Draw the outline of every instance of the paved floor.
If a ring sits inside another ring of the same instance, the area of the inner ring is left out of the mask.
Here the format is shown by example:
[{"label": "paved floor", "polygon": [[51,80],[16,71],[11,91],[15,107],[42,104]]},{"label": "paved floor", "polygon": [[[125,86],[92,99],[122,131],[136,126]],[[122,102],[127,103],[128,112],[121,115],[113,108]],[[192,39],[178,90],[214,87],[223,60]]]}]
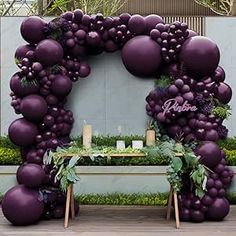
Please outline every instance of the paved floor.
[{"label": "paved floor", "polygon": [[42,221],[36,225],[24,227],[15,227],[9,224],[9,222],[3,217],[1,209],[0,212],[0,235],[18,236],[22,235],[27,236],[31,235],[48,236],[72,235],[83,236],[162,236],[212,236],[213,233],[216,236],[236,236],[236,206],[231,206],[231,212],[224,221],[219,222],[189,223],[185,222],[181,223],[181,227],[179,230],[175,229],[174,219],[167,222],[164,217],[165,215],[165,208],[157,207],[149,207],[105,206],[82,206],[79,217],[77,217],[75,221],[71,221],[69,229],[63,229],[63,220],[58,220]]}]

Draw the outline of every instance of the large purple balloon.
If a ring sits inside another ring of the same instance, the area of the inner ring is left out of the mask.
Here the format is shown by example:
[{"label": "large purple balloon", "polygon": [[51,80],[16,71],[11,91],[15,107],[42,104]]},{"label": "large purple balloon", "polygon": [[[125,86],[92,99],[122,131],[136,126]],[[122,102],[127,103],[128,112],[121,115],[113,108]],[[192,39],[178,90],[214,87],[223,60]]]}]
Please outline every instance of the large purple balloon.
[{"label": "large purple balloon", "polygon": [[22,36],[26,41],[30,43],[35,44],[39,42],[44,39],[45,39],[44,30],[45,25],[46,27],[46,21],[45,21],[41,18],[37,16],[32,16],[25,18],[21,25],[20,31]]},{"label": "large purple balloon", "polygon": [[130,40],[126,43],[122,50],[122,59],[125,66],[128,71],[134,75],[142,77],[148,77],[153,75],[157,73],[161,63],[161,50],[159,45],[148,36],[136,36]]},{"label": "large purple balloon", "polygon": [[155,28],[155,27],[158,23],[162,23],[164,24],[163,18],[161,16],[154,14],[153,14],[146,16],[144,19],[146,24],[146,28],[145,32],[148,34],[149,34],[151,30]]},{"label": "large purple balloon", "polygon": [[19,146],[29,146],[33,144],[36,136],[38,134],[38,130],[36,125],[28,121],[23,118],[21,118],[12,122],[10,126],[9,127],[8,132],[10,140],[15,144]]},{"label": "large purple balloon", "polygon": [[221,102],[225,104],[226,104],[231,100],[232,96],[232,91],[231,87],[227,84],[222,82],[220,82],[219,86],[218,86],[216,91],[215,93],[215,97]]},{"label": "large purple balloon", "polygon": [[57,74],[51,85],[51,89],[54,94],[58,96],[67,96],[70,92],[72,88],[72,82],[68,76]]},{"label": "large purple balloon", "polygon": [[8,190],[3,199],[2,204],[2,210],[4,215],[12,224],[17,225],[27,225],[35,223],[39,220],[44,210],[44,206],[43,202],[39,200],[39,191],[28,188],[23,185],[18,185]]},{"label": "large purple balloon", "polygon": [[56,64],[60,64],[62,62],[63,56],[63,49],[61,45],[56,41],[51,39],[45,39],[38,44],[35,50],[35,56],[38,61],[39,62],[44,65],[47,66],[52,66]]},{"label": "large purple balloon", "polygon": [[44,98],[38,95],[29,95],[25,97],[24,97],[21,102],[20,109],[23,115],[27,120],[35,122],[38,122],[43,119],[43,118],[46,114],[48,109],[47,104]]},{"label": "large purple balloon", "polygon": [[10,81],[10,87],[14,94],[20,97],[23,97],[30,94],[34,94],[38,93],[39,89],[39,84],[34,83],[31,83],[27,86],[23,86],[22,83],[22,79],[19,75],[19,73],[15,73],[12,77]]},{"label": "large purple balloon", "polygon": [[200,162],[210,168],[214,168],[216,165],[220,163],[221,159],[221,150],[219,146],[215,143],[211,141],[204,141],[197,146],[194,152],[195,152],[196,155],[201,157],[200,160]]},{"label": "large purple balloon", "polygon": [[191,37],[185,41],[183,45],[179,56],[180,56],[180,60],[191,74],[196,77],[200,77],[210,75],[214,72],[218,65],[220,57],[220,53],[218,48],[216,44],[211,40],[205,37],[201,36],[193,36],[195,37]]},{"label": "large purple balloon", "polygon": [[27,187],[35,188],[36,187],[40,187],[42,184],[45,177],[45,173],[41,166],[36,164],[27,164],[19,167],[17,173],[17,180],[19,184],[23,184]]},{"label": "large purple balloon", "polygon": [[145,31],[146,25],[145,18],[140,15],[137,14],[132,16],[131,17],[128,22],[128,27],[131,32],[137,35],[140,34],[141,34]]},{"label": "large purple balloon", "polygon": [[223,220],[224,216],[225,218],[229,212],[230,208],[228,200],[224,198],[216,198],[212,205],[210,205],[208,209],[207,216],[208,219],[218,221]]}]

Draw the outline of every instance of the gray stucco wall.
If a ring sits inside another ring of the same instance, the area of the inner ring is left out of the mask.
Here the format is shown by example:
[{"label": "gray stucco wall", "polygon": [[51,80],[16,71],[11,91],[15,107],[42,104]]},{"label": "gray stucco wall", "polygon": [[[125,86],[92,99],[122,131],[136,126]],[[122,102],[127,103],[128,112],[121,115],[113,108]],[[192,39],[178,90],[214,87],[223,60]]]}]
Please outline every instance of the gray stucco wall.
[{"label": "gray stucco wall", "polygon": [[[89,57],[89,61],[92,67],[92,71],[90,76],[74,84],[72,93],[70,94],[67,107],[74,112],[75,122],[72,133],[73,137],[79,135],[84,121],[93,125],[93,130],[95,134],[118,134],[118,127],[121,127],[121,134],[144,134],[147,118],[145,111],[145,97],[153,86],[153,79],[142,79],[132,76],[124,67],[120,57],[120,52],[115,53]],[[10,76],[18,70],[14,62],[14,53],[17,46],[25,43],[20,36],[19,29],[20,24],[23,18],[15,17],[8,18],[0,18],[1,22],[1,120],[1,134],[6,134],[9,124],[17,117],[10,106],[9,87]],[[234,43],[236,38],[236,18],[216,17],[208,17],[206,21],[206,35],[218,43],[221,53],[221,64],[225,69],[227,76],[226,81],[232,86],[233,90],[236,88],[236,83],[234,79],[234,75],[236,71],[236,44]],[[231,136],[236,135],[236,123],[232,121],[236,120],[236,99],[234,95],[231,103],[232,109],[232,115],[230,119],[227,123],[230,131]]]}]

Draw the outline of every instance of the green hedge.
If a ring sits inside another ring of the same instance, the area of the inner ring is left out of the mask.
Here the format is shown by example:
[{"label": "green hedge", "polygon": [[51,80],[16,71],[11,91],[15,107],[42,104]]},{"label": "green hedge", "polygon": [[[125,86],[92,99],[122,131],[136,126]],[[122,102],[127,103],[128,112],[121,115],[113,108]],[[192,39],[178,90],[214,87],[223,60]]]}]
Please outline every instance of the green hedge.
[{"label": "green hedge", "polygon": [[80,195],[75,197],[77,202],[82,205],[153,205],[162,206],[166,205],[167,201],[167,193],[147,194],[128,194],[118,193],[115,193],[111,194],[92,194]]},{"label": "green hedge", "polygon": [[[128,166],[135,165],[167,165],[166,160],[162,157],[159,156],[155,157],[150,157],[146,157],[130,158],[115,158],[107,159],[102,157],[98,157],[92,162],[89,158],[85,158],[81,159],[79,165],[92,165],[96,166],[96,165],[100,166],[107,165],[117,166],[119,165],[123,166],[128,165]],[[18,147],[11,143],[8,137],[0,137],[0,165],[17,165],[21,164],[20,152]],[[130,146],[132,144],[132,140],[143,140],[145,144],[145,136],[132,135],[130,136],[93,136],[92,141],[95,145],[102,146],[116,146],[116,140],[125,140],[126,146]],[[218,143],[223,149],[224,147],[227,157],[227,161],[228,165],[236,166],[236,137],[232,138],[228,138],[224,140],[220,140]],[[80,136],[73,139],[78,146],[82,146],[82,137]]]}]

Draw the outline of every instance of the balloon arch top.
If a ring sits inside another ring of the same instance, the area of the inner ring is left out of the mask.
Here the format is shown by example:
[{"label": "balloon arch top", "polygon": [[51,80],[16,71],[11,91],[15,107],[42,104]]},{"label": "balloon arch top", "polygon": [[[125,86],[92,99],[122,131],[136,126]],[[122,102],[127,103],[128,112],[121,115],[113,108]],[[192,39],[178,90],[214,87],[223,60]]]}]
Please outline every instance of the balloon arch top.
[{"label": "balloon arch top", "polygon": [[[135,76],[147,78],[153,76],[158,78],[156,87],[146,98],[147,103],[146,108],[147,114],[161,124],[167,134],[172,137],[181,135],[185,143],[196,140],[202,141],[195,151],[198,155],[202,156],[204,164],[213,170],[209,175],[207,185],[207,194],[201,199],[197,198],[192,195],[183,195],[184,203],[181,203],[180,215],[183,220],[203,221],[205,217],[214,220],[221,220],[228,214],[229,208],[228,201],[224,198],[226,189],[232,178],[232,173],[226,165],[224,152],[215,143],[218,139],[227,137],[228,129],[222,124],[224,117],[218,115],[220,108],[224,109],[226,105],[231,99],[232,93],[230,86],[225,83],[225,72],[219,65],[220,55],[217,45],[211,40],[196,33],[188,28],[187,24],[179,22],[166,24],[160,16],[156,15],[143,16],[137,15],[122,14],[118,17],[104,17],[100,14],[90,16],[77,9],[73,12],[67,12],[47,23],[46,21],[36,16],[29,17],[23,20],[20,30],[23,38],[28,43],[17,48],[15,56],[19,71],[13,75],[10,82],[12,106],[17,114],[22,114],[23,117],[13,121],[9,128],[9,136],[12,142],[21,147],[24,164],[18,169],[17,178],[20,184],[7,192],[3,201],[3,212],[8,220],[17,225],[26,225],[36,222],[43,215],[50,215],[56,218],[60,215],[64,200],[61,192],[51,192],[46,186],[58,187],[58,183],[54,183],[55,172],[52,167],[43,165],[43,157],[47,149],[54,149],[70,141],[69,135],[74,121],[72,111],[65,109],[66,99],[71,91],[73,82],[88,76],[90,72],[90,66],[85,60],[87,55],[91,55],[122,50],[122,60],[127,70]],[[46,203],[37,198],[39,188],[44,188],[50,197]],[[22,199],[28,200],[25,206]]]}]

